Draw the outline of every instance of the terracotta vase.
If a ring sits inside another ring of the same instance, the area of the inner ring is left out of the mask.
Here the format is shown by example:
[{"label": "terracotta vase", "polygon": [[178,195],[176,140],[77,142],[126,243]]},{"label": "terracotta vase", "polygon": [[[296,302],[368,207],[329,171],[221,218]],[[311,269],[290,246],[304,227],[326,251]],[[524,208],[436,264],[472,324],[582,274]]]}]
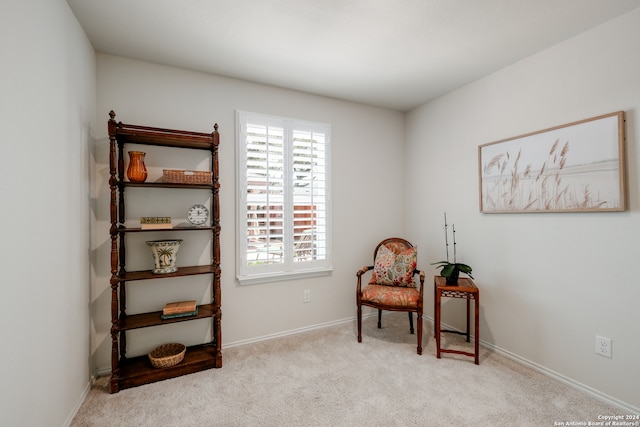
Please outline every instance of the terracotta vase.
[{"label": "terracotta vase", "polygon": [[127,171],[127,176],[130,182],[141,183],[145,181],[147,177],[147,170],[144,162],[145,152],[137,151],[129,151],[128,153],[130,158],[129,165]]}]

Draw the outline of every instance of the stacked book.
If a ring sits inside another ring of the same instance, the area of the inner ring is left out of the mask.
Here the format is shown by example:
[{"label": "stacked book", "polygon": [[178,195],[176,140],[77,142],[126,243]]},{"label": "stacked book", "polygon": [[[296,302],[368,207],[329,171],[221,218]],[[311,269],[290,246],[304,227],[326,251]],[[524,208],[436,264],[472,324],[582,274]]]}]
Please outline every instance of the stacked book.
[{"label": "stacked book", "polygon": [[168,303],[164,306],[161,317],[164,319],[168,319],[182,317],[193,316],[198,314],[198,310],[195,299],[188,301],[184,301]]},{"label": "stacked book", "polygon": [[141,229],[171,229],[172,227],[171,217],[140,217],[140,221]]}]

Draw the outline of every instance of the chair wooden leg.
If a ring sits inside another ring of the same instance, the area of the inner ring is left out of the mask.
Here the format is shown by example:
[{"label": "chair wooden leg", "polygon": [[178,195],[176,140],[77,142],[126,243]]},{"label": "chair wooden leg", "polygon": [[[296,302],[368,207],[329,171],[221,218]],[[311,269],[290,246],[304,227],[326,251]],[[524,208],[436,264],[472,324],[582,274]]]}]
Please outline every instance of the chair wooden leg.
[{"label": "chair wooden leg", "polygon": [[358,305],[357,308],[357,333],[358,331],[357,339],[360,344],[362,341],[361,328],[362,330],[362,309],[360,305]]},{"label": "chair wooden leg", "polygon": [[417,316],[417,354],[420,355],[422,354],[422,334],[423,330],[422,313],[418,311]]},{"label": "chair wooden leg", "polygon": [[379,330],[381,327],[381,322],[382,310],[379,309],[378,312],[378,322],[377,326]]},{"label": "chair wooden leg", "polygon": [[414,328],[413,323],[412,312],[408,312],[409,321],[410,327],[410,334],[414,334]]}]

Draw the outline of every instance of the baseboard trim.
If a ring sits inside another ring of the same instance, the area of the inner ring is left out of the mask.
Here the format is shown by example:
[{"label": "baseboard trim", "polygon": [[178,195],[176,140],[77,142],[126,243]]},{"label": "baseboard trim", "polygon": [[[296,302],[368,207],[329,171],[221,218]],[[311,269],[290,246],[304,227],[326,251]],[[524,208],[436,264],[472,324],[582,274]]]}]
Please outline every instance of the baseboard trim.
[{"label": "baseboard trim", "polygon": [[585,384],[581,383],[561,374],[506,350],[480,339],[480,345],[489,349],[507,358],[532,369],[569,386],[573,388],[581,391],[604,402],[616,407],[630,414],[640,414],[640,408],[620,400],[591,387]]},{"label": "baseboard trim", "polygon": [[[313,325],[281,332],[262,336],[249,339],[236,341],[223,345],[223,349],[235,347],[255,343],[302,333],[337,325],[353,322],[355,320],[355,316],[347,318]],[[363,315],[363,318],[376,315],[376,313]]]},{"label": "baseboard trim", "polygon": [[[620,400],[538,364],[486,341],[480,340],[479,345],[484,347],[520,364],[528,367],[542,374],[607,403],[631,414],[640,414],[640,408]],[[357,319],[353,316],[347,318],[316,324],[309,326],[257,337],[249,339],[236,341],[223,345],[222,349],[236,347],[307,332],[332,326],[353,322]],[[97,371],[96,376],[111,375],[111,368],[102,368]],[[423,323],[428,323],[433,325],[433,318],[428,316],[423,316]],[[363,313],[363,319],[371,317],[377,316],[377,311],[369,313]],[[451,330],[458,330],[458,329],[443,322],[442,326]],[[81,405],[89,390],[89,386],[79,403]],[[383,315],[390,314],[384,311]],[[74,416],[80,406],[74,412]]]},{"label": "baseboard trim", "polygon": [[[504,349],[481,339],[479,345],[497,353],[524,366],[528,367],[544,375],[585,393],[595,398],[618,408],[631,414],[640,414],[640,408],[615,398],[589,386],[574,380],[561,374]],[[461,330],[445,323],[441,323],[444,328],[461,332]],[[434,322],[432,317],[425,316],[423,320],[433,325]],[[476,339],[472,333],[470,339]]]},{"label": "baseboard trim", "polygon": [[104,367],[102,368],[98,368],[96,371],[95,377],[98,378],[96,377],[110,376],[111,374],[111,368],[109,367]]},{"label": "baseboard trim", "polygon": [[86,385],[84,389],[66,420],[63,425],[66,427],[69,427],[86,399],[87,396],[95,379],[96,378],[92,376],[89,381]]},{"label": "baseboard trim", "polygon": [[[304,327],[256,337],[244,340],[240,340],[224,344],[223,343],[222,350],[226,349],[250,344],[288,336],[307,332],[332,326],[353,322],[354,322],[357,317],[353,316],[348,318],[327,322],[325,322]],[[96,377],[111,375],[111,367],[104,367],[96,369]],[[363,319],[376,316],[378,312],[373,312],[371,313],[363,314]]]}]

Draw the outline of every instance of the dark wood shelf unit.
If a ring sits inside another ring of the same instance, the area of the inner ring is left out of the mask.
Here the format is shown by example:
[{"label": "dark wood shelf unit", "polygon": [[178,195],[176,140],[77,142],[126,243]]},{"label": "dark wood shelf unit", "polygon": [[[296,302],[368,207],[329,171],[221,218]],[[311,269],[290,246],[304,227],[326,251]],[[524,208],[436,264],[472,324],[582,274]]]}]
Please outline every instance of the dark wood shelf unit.
[{"label": "dark wood shelf unit", "polygon": [[118,322],[118,326],[119,330],[130,330],[181,322],[212,317],[216,314],[218,306],[215,304],[198,305],[198,314],[186,317],[179,317],[168,319],[161,319],[162,311],[144,313],[121,316]]},{"label": "dark wood shelf unit", "polygon": [[157,182],[149,182],[137,183],[126,181],[122,181],[118,184],[124,187],[130,187],[153,188],[168,188],[191,189],[195,189],[210,190],[213,188],[213,184],[191,184],[179,183]]},{"label": "dark wood shelf unit", "polygon": [[[110,202],[111,270],[111,334],[112,342],[111,361],[112,369],[110,385],[111,394],[124,389],[203,370],[222,367],[221,342],[220,242],[218,149],[219,141],[218,125],[214,125],[214,130],[211,134],[124,124],[115,120],[115,113],[111,110],[108,124],[110,147],[109,163],[110,167],[109,185],[111,198]],[[126,213],[125,191],[131,187],[146,189],[190,189],[207,190],[211,192],[210,207],[211,225],[201,227],[179,226],[168,229],[143,229],[139,227],[125,227]],[[210,232],[211,252],[211,264],[179,267],[176,272],[164,274],[154,274],[152,270],[126,271],[126,236],[132,233],[157,232],[167,233],[185,231]],[[132,183],[125,179],[124,144],[139,144],[188,149],[208,150],[211,160],[212,184],[184,184],[157,182]],[[198,315],[165,319],[161,318],[162,310],[128,315],[126,310],[127,282],[156,279],[168,280],[192,275],[211,275],[211,301],[198,305]],[[183,361],[170,368],[153,368],[147,355],[127,357],[127,331],[190,321],[199,319],[210,319],[212,326],[211,341],[188,347]]]},{"label": "dark wood shelf unit", "polygon": [[138,356],[121,360],[120,365],[120,388],[125,389],[180,376],[212,368],[220,367],[222,363],[221,356],[214,345],[207,344],[203,345],[188,346],[186,351],[184,360],[175,366],[166,368],[159,369],[153,368],[147,356]]},{"label": "dark wood shelf unit", "polygon": [[126,124],[118,122],[118,140],[122,143],[129,143],[145,145],[161,146],[183,148],[207,150],[211,150],[215,132],[210,134],[197,132],[184,131]]},{"label": "dark wood shelf unit", "polygon": [[213,230],[213,226],[203,226],[199,227],[181,226],[165,229],[160,228],[158,229],[143,229],[139,227],[130,227],[118,226],[118,232],[123,233],[146,232],[159,232],[186,231]]},{"label": "dark wood shelf unit", "polygon": [[199,265],[195,266],[179,267],[178,271],[172,273],[168,273],[160,275],[152,273],[152,270],[130,271],[121,272],[119,275],[122,281],[134,281],[139,280],[160,279],[206,274],[215,274],[216,265]]}]

